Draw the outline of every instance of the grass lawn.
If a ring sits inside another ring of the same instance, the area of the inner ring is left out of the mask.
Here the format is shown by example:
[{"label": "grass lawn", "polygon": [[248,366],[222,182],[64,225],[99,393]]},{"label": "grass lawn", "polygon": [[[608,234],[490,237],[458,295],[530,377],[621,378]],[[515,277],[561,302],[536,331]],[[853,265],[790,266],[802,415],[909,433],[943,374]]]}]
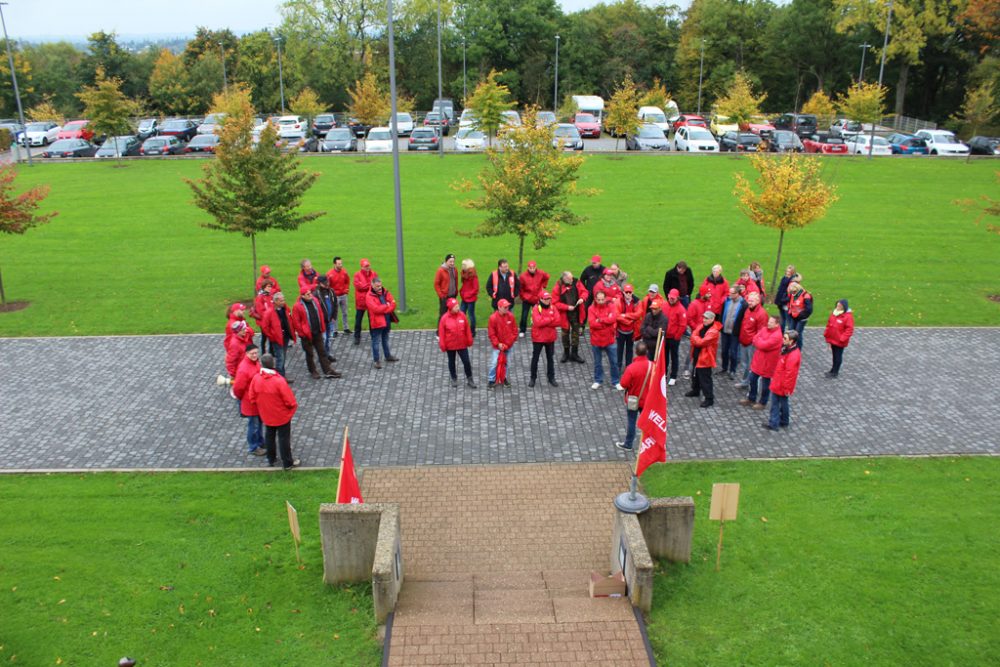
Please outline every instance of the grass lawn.
[{"label": "grass lawn", "polygon": [[[993,524],[1000,507],[1000,458],[877,459],[673,464],[653,467],[643,480],[651,495],[693,495],[697,510],[692,560],[688,566],[661,563],[648,630],[661,665],[1000,665],[1000,547]],[[739,519],[726,525],[721,572],[714,572],[719,523],[707,521],[711,486],[715,482],[741,482]]]},{"label": "grass lawn", "polygon": [[[108,163],[44,164],[22,169],[21,184],[49,183],[53,189],[45,207],[61,212],[54,221],[23,236],[0,238],[0,266],[9,299],[31,301],[28,309],[0,315],[1,336],[222,332],[225,306],[237,297],[249,298],[250,240],[198,227],[206,215],[194,207],[184,177],[198,177],[202,161],[133,161],[124,169]],[[850,299],[860,325],[996,325],[1000,320],[1000,305],[985,298],[1000,291],[1000,241],[951,201],[996,192],[997,162],[935,159],[884,159],[829,158],[825,163],[828,179],[838,186],[840,198],[825,219],[786,236],[783,264],[795,262],[816,299],[817,320],[842,296]],[[677,260],[686,258],[700,281],[717,261],[731,280],[753,259],[762,261],[769,281],[777,245],[777,232],[752,225],[738,209],[732,194],[734,170],[749,170],[749,162],[737,157],[591,155],[583,168],[582,186],[602,189],[598,197],[577,199],[576,207],[590,222],[570,229],[542,251],[526,253],[552,274],[567,268],[578,274],[594,251],[621,263],[641,292]],[[306,210],[326,210],[328,215],[293,232],[271,232],[258,239],[259,260],[272,266],[281,283],[293,289],[299,260],[306,255],[325,271],[335,253],[344,256],[353,273],[360,257],[368,257],[398,297],[390,158],[309,157],[303,163],[323,175],[306,200]],[[483,156],[406,155],[401,158],[409,315],[402,317],[402,327],[432,327],[438,308],[432,288],[433,273],[447,252],[477,260],[483,284],[498,255],[516,259],[517,246],[514,238],[471,239],[455,233],[473,228],[482,215],[462,208],[457,201],[467,196],[449,187],[462,177],[478,174]]]},{"label": "grass lawn", "polygon": [[[23,665],[111,666],[126,654],[143,666],[368,665],[379,665],[381,650],[376,641],[370,585],[331,587],[323,584],[317,513],[319,504],[334,497],[336,471],[298,472],[293,475],[200,473],[2,476],[0,485],[0,663]],[[296,562],[284,504],[286,498],[298,509],[303,538],[301,568]]]}]

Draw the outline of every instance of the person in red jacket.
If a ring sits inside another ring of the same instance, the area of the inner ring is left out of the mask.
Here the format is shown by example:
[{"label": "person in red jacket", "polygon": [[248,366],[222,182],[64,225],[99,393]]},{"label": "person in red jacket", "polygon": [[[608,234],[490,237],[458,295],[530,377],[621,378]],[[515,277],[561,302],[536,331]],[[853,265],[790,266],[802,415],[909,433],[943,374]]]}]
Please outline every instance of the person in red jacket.
[{"label": "person in red jacket", "polygon": [[[265,313],[262,322],[262,332],[269,344],[270,352],[275,358],[277,372],[284,377],[286,375],[285,360],[287,351],[296,341],[296,336],[291,317],[291,309],[288,307],[283,293],[278,292],[273,295],[273,307]],[[287,380],[290,385],[293,380]]]},{"label": "person in red jacket", "polygon": [[590,335],[592,352],[594,360],[594,381],[590,389],[595,390],[601,386],[603,379],[602,353],[607,356],[611,375],[611,385],[619,387],[620,374],[617,358],[616,331],[617,327],[617,319],[620,311],[618,301],[609,299],[606,292],[598,288],[595,294],[594,303],[588,308],[588,317],[590,324]]},{"label": "person in red jacket", "polygon": [[769,421],[762,424],[764,428],[775,432],[781,427],[787,427],[790,423],[790,409],[789,400],[795,389],[801,363],[801,352],[799,348],[799,334],[792,329],[784,333],[781,354],[776,366],[770,386],[770,390],[774,398],[772,402]]},{"label": "person in red jacket", "polygon": [[317,288],[319,274],[313,267],[310,259],[303,259],[300,264],[301,270],[298,276],[298,282],[300,291],[307,288],[314,292]]},{"label": "person in red jacket", "polygon": [[527,270],[519,276],[521,292],[521,311],[519,329],[519,337],[523,337],[527,333],[528,315],[532,308],[538,304],[540,295],[547,288],[550,278],[549,274],[538,269],[536,261],[532,260],[527,263]]},{"label": "person in red jacket", "polygon": [[675,386],[679,369],[679,349],[680,343],[687,329],[687,310],[680,300],[680,291],[672,288],[668,293],[667,304],[663,311],[668,320],[668,325],[664,335],[665,343],[664,353],[667,355],[665,368],[669,377],[668,386]]},{"label": "person in red jacket", "polygon": [[275,283],[272,279],[267,278],[260,282],[261,285],[250,309],[250,314],[254,319],[258,329],[263,330],[263,320],[267,310],[273,308],[273,293],[276,291],[273,287]]},{"label": "person in red jacket", "polygon": [[275,371],[275,358],[270,355],[264,355],[261,359],[261,370],[251,381],[248,391],[251,409],[256,410],[266,428],[265,437],[266,455],[269,466],[273,466],[279,454],[283,469],[287,471],[300,465],[300,459],[293,458],[291,447],[291,421],[298,407],[297,402],[288,384],[282,376]]},{"label": "person in red jacket", "polygon": [[478,299],[479,287],[479,281],[474,261],[467,258],[462,261],[461,266],[461,286],[459,293],[460,309],[468,318],[473,338],[476,336],[476,303]]},{"label": "person in red jacket", "polygon": [[449,299],[454,298],[458,295],[459,284],[457,271],[455,265],[455,255],[450,253],[446,255],[443,263],[439,266],[435,274],[434,283],[434,288],[439,300],[439,320],[448,310],[446,304]]},{"label": "person in red jacket", "polygon": [[837,378],[842,364],[844,350],[848,345],[854,331],[854,318],[847,299],[840,299],[828,319],[824,334],[824,338],[829,345],[832,353],[832,368],[824,375],[828,378]]},{"label": "person in red jacket", "polygon": [[754,352],[751,362],[747,397],[739,401],[740,404],[758,410],[764,410],[770,395],[769,386],[780,355],[783,338],[779,319],[774,316],[769,316],[765,328],[757,332],[752,341]]},{"label": "person in red jacket", "polygon": [[291,322],[296,335],[300,338],[308,369],[312,378],[316,379],[320,378],[313,355],[317,356],[325,378],[339,378],[343,376],[333,368],[332,363],[325,351],[324,344],[324,335],[327,323],[327,315],[319,301],[313,297],[311,289],[307,287],[302,289],[301,296],[292,309]]},{"label": "person in red jacket", "polygon": [[254,331],[244,320],[235,320],[231,326],[231,333],[226,344],[226,354],[225,363],[227,372],[230,378],[235,378],[238,367],[242,359],[245,355],[246,346],[253,343]]},{"label": "person in red jacket", "polygon": [[[625,450],[632,450],[635,437],[637,417],[644,407],[645,400],[648,393],[652,363],[647,356],[646,342],[638,341],[635,346],[636,359],[625,370],[622,375],[620,383],[624,391],[627,419],[627,426],[625,440],[614,443],[616,447]],[[628,409],[629,396],[638,396],[637,410]]]},{"label": "person in red jacket", "polygon": [[753,340],[756,333],[767,326],[768,314],[761,304],[761,295],[759,291],[753,291],[746,295],[747,307],[743,315],[738,337],[740,362],[743,368],[743,374],[741,379],[735,386],[739,388],[747,388],[749,380],[751,361],[754,353]]},{"label": "person in red jacket", "polygon": [[560,279],[550,293],[558,313],[559,323],[562,333],[563,355],[559,362],[573,361],[579,363],[585,363],[583,358],[579,356],[579,339],[586,320],[587,310],[587,302],[589,293],[582,280],[575,279],[570,271],[564,271]]},{"label": "person in red jacket", "polygon": [[451,298],[446,301],[447,312],[440,318],[438,328],[438,340],[440,349],[447,354],[449,371],[452,387],[458,387],[456,363],[456,357],[461,359],[466,377],[466,384],[473,389],[477,388],[472,375],[472,368],[468,350],[473,342],[471,331],[468,320],[460,309],[460,305],[456,299]]},{"label": "person in red jacket", "polygon": [[[348,326],[348,298],[350,287],[351,277],[343,265],[343,259],[337,255],[333,260],[333,266],[327,273],[328,284],[333,291],[336,298],[337,307],[344,334],[350,334],[351,330]],[[335,318],[331,323],[334,337],[338,336],[337,323]]]},{"label": "person in red jacket", "polygon": [[353,275],[353,283],[355,290],[355,316],[354,345],[360,345],[361,333],[361,329],[367,306],[367,296],[372,284],[373,280],[379,276],[371,269],[371,265],[368,259],[360,259],[360,270]]},{"label": "person in red jacket", "polygon": [[227,308],[227,323],[224,335],[223,346],[228,353],[230,339],[234,332],[233,324],[238,321],[245,321],[245,316],[248,308],[242,303],[235,303]]},{"label": "person in red jacket", "polygon": [[539,304],[532,308],[532,338],[533,348],[530,373],[529,387],[534,387],[536,383],[539,357],[544,349],[546,356],[546,364],[548,383],[553,386],[558,386],[555,376],[554,361],[554,346],[556,338],[556,331],[559,320],[559,313],[552,305],[552,296],[548,291],[541,293]]},{"label": "person in red jacket", "polygon": [[625,368],[632,363],[633,355],[633,346],[637,338],[641,338],[640,330],[642,321],[642,313],[640,301],[634,297],[634,285],[626,284],[623,289],[616,329],[617,360],[619,368]]},{"label": "person in red jacket", "polygon": [[714,312],[717,316],[721,315],[724,303],[729,293],[729,283],[723,275],[721,265],[717,264],[712,267],[711,274],[707,276],[700,288],[699,295],[704,295],[710,292],[711,296],[708,306],[708,310]]},{"label": "person in red jacket", "polygon": [[[704,313],[708,310],[708,306],[713,294],[709,291],[703,294],[699,294],[697,298],[688,305],[686,312],[689,333],[694,331],[700,324],[703,320]],[[684,370],[683,371],[684,378],[689,378],[691,375],[693,356],[691,349],[685,356]]]},{"label": "person in red jacket", "polygon": [[255,289],[259,292],[263,287],[264,280],[271,280],[273,284],[272,292],[277,292],[281,290],[277,280],[272,276],[271,268],[267,265],[262,265],[260,268],[260,275],[257,279]]},{"label": "person in red jacket", "polygon": [[605,269],[601,280],[596,283],[594,290],[595,298],[597,292],[604,292],[609,302],[620,302],[622,298],[622,291],[621,287],[616,280],[616,272],[611,268]]},{"label": "person in red jacket", "polygon": [[787,329],[796,331],[798,335],[798,346],[801,350],[803,341],[804,329],[813,311],[813,296],[804,289],[798,281],[794,281],[789,284],[788,290],[787,319]]},{"label": "person in red jacket", "polygon": [[704,313],[701,326],[692,331],[691,338],[691,344],[692,354],[695,358],[695,371],[692,381],[692,388],[684,395],[688,397],[696,397],[704,393],[704,399],[699,407],[706,408],[714,406],[714,392],[712,376],[712,369],[716,367],[716,359],[722,326],[722,322],[717,322],[715,313],[709,310]]},{"label": "person in red jacket", "polygon": [[[492,348],[489,373],[488,374],[489,388],[493,388],[496,383],[498,358],[501,351],[505,352],[509,369],[512,349],[518,338],[518,326],[513,314],[509,311],[510,303],[505,299],[500,299],[498,303],[498,310],[489,317],[487,329]],[[504,379],[503,386],[510,386],[509,375]]]},{"label": "person in red jacket", "polygon": [[249,386],[255,376],[259,374],[261,365],[259,359],[259,348],[252,343],[246,346],[245,355],[238,368],[232,387],[233,393],[240,402],[240,415],[248,419],[247,432],[248,453],[257,456],[265,455],[263,427],[258,411],[250,401],[249,392]]},{"label": "person in red jacket", "polygon": [[395,311],[396,305],[394,298],[383,285],[381,279],[376,276],[373,280],[366,294],[366,308],[369,320],[372,352],[374,367],[378,370],[382,368],[379,353],[380,346],[386,362],[397,362],[398,358],[392,355],[389,344],[389,336],[391,329],[391,324],[398,321]]}]

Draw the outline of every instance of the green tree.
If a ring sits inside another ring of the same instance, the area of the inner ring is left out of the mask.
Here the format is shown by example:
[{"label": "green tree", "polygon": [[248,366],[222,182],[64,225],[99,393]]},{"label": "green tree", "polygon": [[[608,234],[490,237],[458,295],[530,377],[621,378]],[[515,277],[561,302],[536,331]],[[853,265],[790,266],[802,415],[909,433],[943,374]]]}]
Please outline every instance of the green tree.
[{"label": "green tree", "polygon": [[191,89],[187,69],[182,59],[166,49],[162,49],[157,59],[149,81],[149,89],[150,97],[155,108],[166,115],[185,115],[194,112],[198,105]]},{"label": "green tree", "polygon": [[[90,125],[97,136],[104,135],[113,141],[116,136],[131,134],[130,118],[139,114],[139,105],[125,96],[121,91],[122,81],[114,77],[107,77],[100,66],[96,73],[94,86],[87,87],[77,96],[84,105],[84,112],[90,120]],[[120,158],[117,141],[115,141],[116,156]]]},{"label": "green tree", "polygon": [[305,118],[308,126],[310,127],[313,120],[316,116],[324,112],[326,108],[320,101],[315,92],[310,87],[304,87],[291,102],[290,108],[293,113]]},{"label": "green tree", "polygon": [[[44,185],[37,186],[19,194],[13,194],[14,184],[17,174],[16,166],[12,164],[0,165],[0,232],[7,234],[24,234],[28,229],[47,222],[58,213],[52,212],[41,214],[36,212],[40,204],[48,194],[49,190],[48,186]],[[0,303],[6,305],[7,301],[2,278],[0,273]]]},{"label": "green tree", "polygon": [[[870,83],[856,82],[836,102],[841,115],[848,119],[871,125],[871,136],[874,137],[874,127],[881,121],[884,111],[884,100],[887,89],[875,82]],[[868,157],[872,158],[873,141],[869,141]]]},{"label": "green tree", "polygon": [[735,175],[736,185],[733,193],[741,209],[753,223],[779,230],[779,241],[771,284],[776,286],[785,232],[794,229],[802,228],[823,217],[831,204],[837,200],[834,186],[826,184],[821,178],[822,162],[790,152],[779,157],[772,157],[761,154],[750,156],[751,163],[758,174],[754,187],[740,172]]},{"label": "green tree", "polygon": [[53,105],[51,97],[46,96],[42,101],[25,111],[26,118],[35,121],[50,121],[61,125],[64,121],[64,115]]},{"label": "green tree", "polygon": [[832,124],[836,113],[836,108],[833,102],[823,90],[817,90],[802,107],[802,113],[815,115],[817,118],[817,123],[819,127],[827,127]]},{"label": "green tree", "polygon": [[74,96],[84,85],[81,75],[84,53],[68,42],[54,42],[48,43],[23,45],[23,55],[31,69],[32,77],[37,93],[33,99],[29,95],[27,104],[32,105],[47,97],[64,117],[77,116],[80,106],[79,100]]},{"label": "green tree", "polygon": [[[0,113],[11,116],[16,115],[17,103],[14,92],[9,62],[4,53],[0,59],[0,108]],[[34,89],[31,65],[19,51],[15,50],[13,43],[11,46],[14,63],[14,67],[17,77],[19,91],[22,97],[22,103],[25,98],[30,98]]]},{"label": "green tree", "polygon": [[277,132],[271,123],[263,130],[258,146],[253,141],[254,112],[248,89],[235,83],[227,93],[217,95],[212,106],[213,110],[227,114],[222,126],[215,159],[203,166],[203,177],[198,180],[185,179],[194,194],[194,204],[210,215],[212,219],[201,224],[206,228],[241,234],[251,239],[253,269],[251,279],[256,280],[257,270],[256,236],[272,229],[295,230],[302,224],[324,215],[323,211],[304,213],[299,212],[303,196],[316,181],[318,174],[302,171],[296,152],[283,153],[276,145]]},{"label": "green tree", "polygon": [[963,104],[958,114],[951,117],[954,121],[966,125],[969,131],[968,136],[977,135],[980,127],[987,125],[997,116],[1000,111],[997,106],[995,90],[996,86],[991,82],[986,82],[968,90]]},{"label": "green tree", "polygon": [[640,100],[640,106],[654,106],[665,111],[671,99],[671,97],[665,86],[659,77],[654,77],[652,85],[649,88],[642,96]]},{"label": "green tree", "polygon": [[497,81],[498,74],[497,70],[491,70],[484,80],[479,83],[467,102],[467,107],[474,111],[476,120],[475,127],[487,135],[490,147],[492,144],[492,140],[503,123],[503,112],[512,109],[514,104],[510,99],[510,92],[507,86]]},{"label": "green tree", "polygon": [[575,115],[579,110],[578,106],[574,100],[572,94],[565,95],[561,104],[557,111],[557,115],[560,121],[569,123],[573,122]]},{"label": "green tree", "polygon": [[737,123],[742,130],[748,129],[750,123],[760,112],[760,107],[766,98],[766,94],[754,96],[752,83],[748,75],[743,71],[738,71],[735,75],[731,84],[725,95],[716,101],[719,114],[726,116],[733,122]]},{"label": "green tree", "polygon": [[617,153],[621,136],[635,134],[641,124],[638,117],[639,97],[635,84],[632,79],[631,75],[627,75],[618,85],[608,104],[606,113],[604,117],[604,124],[612,136],[616,138],[615,149]]},{"label": "green tree", "polygon": [[[532,108],[525,112],[524,124],[512,133],[503,151],[487,148],[487,164],[477,178],[482,193],[476,198],[462,202],[465,208],[487,212],[487,216],[469,235],[479,237],[514,235],[518,240],[518,273],[522,271],[524,243],[527,237],[532,236],[534,248],[540,249],[557,237],[564,225],[576,225],[586,220],[569,207],[570,196],[575,194],[592,195],[596,192],[577,189],[578,171],[583,163],[583,157],[564,154],[553,146],[551,131],[546,127],[536,127],[536,111]],[[470,181],[465,180],[453,185],[457,190],[468,191],[475,187]]]},{"label": "green tree", "polygon": [[362,78],[356,82],[353,90],[348,91],[351,100],[349,111],[351,115],[364,125],[378,125],[387,122],[391,109],[391,101],[388,94],[381,88],[374,73],[368,71]]}]

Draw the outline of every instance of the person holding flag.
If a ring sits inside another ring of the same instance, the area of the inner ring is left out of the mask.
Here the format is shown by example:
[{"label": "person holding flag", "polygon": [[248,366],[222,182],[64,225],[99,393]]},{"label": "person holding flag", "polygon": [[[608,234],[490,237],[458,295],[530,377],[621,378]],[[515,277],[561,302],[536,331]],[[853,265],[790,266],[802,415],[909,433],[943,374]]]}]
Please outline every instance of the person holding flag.
[{"label": "person holding flag", "polygon": [[667,434],[667,412],[668,406],[667,395],[666,360],[664,346],[665,340],[662,333],[657,342],[657,348],[647,386],[648,392],[636,423],[642,434],[634,475],[636,480],[652,463],[666,462],[667,458],[666,444]]},{"label": "person holding flag", "polygon": [[489,317],[487,331],[492,348],[488,380],[488,387],[493,388],[497,383],[506,386],[510,385],[506,371],[509,363],[512,346],[517,342],[519,336],[518,325],[514,316],[509,310],[511,303],[506,299],[500,299],[497,304],[499,309]]},{"label": "person holding flag", "polygon": [[620,383],[624,390],[626,409],[626,435],[624,441],[619,441],[614,444],[617,448],[629,451],[632,450],[636,432],[636,425],[639,412],[643,409],[648,391],[648,381],[653,365],[647,357],[646,344],[640,340],[635,345],[635,360],[627,366],[621,378]]}]

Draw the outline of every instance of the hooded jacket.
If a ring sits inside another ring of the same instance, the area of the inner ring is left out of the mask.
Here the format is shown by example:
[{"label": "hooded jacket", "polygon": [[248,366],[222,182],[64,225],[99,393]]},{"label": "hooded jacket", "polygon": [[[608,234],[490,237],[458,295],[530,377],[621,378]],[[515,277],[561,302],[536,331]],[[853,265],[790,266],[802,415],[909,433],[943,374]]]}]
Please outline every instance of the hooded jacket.
[{"label": "hooded jacket", "polygon": [[559,313],[553,305],[546,308],[540,304],[533,306],[531,310],[532,318],[532,326],[531,335],[533,343],[554,343],[557,337],[557,327],[560,317]]},{"label": "hooded jacket", "polygon": [[770,393],[782,396],[791,396],[794,392],[801,363],[801,352],[797,344],[793,348],[782,348],[770,385]]},{"label": "hooded jacket", "polygon": [[448,311],[440,319],[438,329],[439,346],[442,352],[469,348],[473,342],[469,321],[464,313]]},{"label": "hooded jacket", "polygon": [[298,404],[285,378],[273,370],[269,369],[261,369],[260,373],[255,376],[251,382],[248,392],[250,405],[256,409],[262,421],[266,426],[277,427],[289,423],[297,410]]},{"label": "hooded jacket", "polygon": [[783,335],[780,325],[771,330],[764,327],[754,337],[752,342],[755,349],[751,361],[751,372],[763,378],[771,378],[779,359],[783,342]]},{"label": "hooded jacket", "polygon": [[824,337],[827,343],[840,347],[847,347],[854,331],[854,325],[853,310],[848,309],[839,316],[832,313],[829,317],[824,333]]},{"label": "hooded jacket", "polygon": [[261,366],[260,362],[251,360],[248,356],[244,356],[238,367],[232,387],[233,394],[240,400],[241,415],[249,417],[258,415],[258,411],[250,400],[249,393],[249,387],[254,377],[259,374]]},{"label": "hooded jacket", "polygon": [[534,274],[526,270],[520,276],[521,300],[530,305],[534,305],[538,303],[540,295],[548,285],[550,278],[549,274],[537,268]]},{"label": "hooded jacket", "polygon": [[699,297],[710,291],[711,295],[708,308],[717,315],[721,315],[723,304],[726,300],[729,293],[729,284],[723,275],[716,277],[710,274],[703,282],[699,291]]}]

